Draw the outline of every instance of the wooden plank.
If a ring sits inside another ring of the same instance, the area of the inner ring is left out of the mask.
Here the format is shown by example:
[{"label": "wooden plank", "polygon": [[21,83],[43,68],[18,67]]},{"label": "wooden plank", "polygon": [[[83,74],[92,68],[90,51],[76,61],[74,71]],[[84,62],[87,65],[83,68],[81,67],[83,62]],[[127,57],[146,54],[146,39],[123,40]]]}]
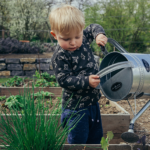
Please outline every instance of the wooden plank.
[{"label": "wooden plank", "polygon": [[[65,144],[63,150],[104,150],[102,149],[100,144],[83,144],[85,145],[79,144],[75,144],[77,145],[71,144]],[[108,150],[131,150],[131,147],[128,145],[124,145],[110,144]]]},{"label": "wooden plank", "polygon": [[[77,145],[73,144],[64,144],[63,146],[63,150],[104,150],[102,149],[100,144],[75,144]],[[110,144],[108,148],[108,150],[131,150],[131,146],[126,144]],[[143,148],[143,146],[141,145],[133,145],[133,150],[137,150],[137,148],[141,149],[142,150]],[[145,145],[145,150],[150,150],[150,145]],[[6,148],[0,148],[0,150],[4,150]],[[1,144],[0,146],[2,146]]]},{"label": "wooden plank", "polygon": [[129,127],[130,119],[130,115],[123,115],[125,116],[121,115],[116,116],[114,115],[103,115],[102,113],[102,120],[103,132],[106,133],[108,132],[106,131],[112,131],[114,133],[122,133],[127,131]]},{"label": "wooden plank", "polygon": [[2,38],[5,38],[5,30],[2,30]]},{"label": "wooden plank", "polygon": [[[25,92],[30,91],[32,94],[33,90],[32,87],[26,87],[28,88],[20,87],[0,87],[0,96],[4,96],[4,94],[7,98],[8,97],[11,95],[16,95],[23,94]],[[54,93],[54,95],[58,97],[59,96],[61,96],[62,92],[62,88],[60,87],[43,87],[45,88],[40,87],[38,88],[34,88],[34,93],[41,91],[49,92]]]}]

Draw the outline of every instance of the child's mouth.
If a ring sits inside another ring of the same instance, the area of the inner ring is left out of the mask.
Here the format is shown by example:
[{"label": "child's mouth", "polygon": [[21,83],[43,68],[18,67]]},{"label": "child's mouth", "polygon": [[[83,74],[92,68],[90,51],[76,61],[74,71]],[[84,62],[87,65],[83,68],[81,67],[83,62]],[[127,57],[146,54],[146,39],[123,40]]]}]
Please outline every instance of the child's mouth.
[{"label": "child's mouth", "polygon": [[70,50],[74,50],[78,48],[76,47],[72,48],[70,48]]}]

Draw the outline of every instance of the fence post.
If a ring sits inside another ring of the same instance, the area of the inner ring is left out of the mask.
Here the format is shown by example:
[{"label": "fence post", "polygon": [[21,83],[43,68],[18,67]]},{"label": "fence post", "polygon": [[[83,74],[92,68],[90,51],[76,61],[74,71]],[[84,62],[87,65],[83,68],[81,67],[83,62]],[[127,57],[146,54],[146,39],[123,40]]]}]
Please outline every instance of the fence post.
[{"label": "fence post", "polygon": [[7,37],[9,37],[10,36],[9,29],[7,32]]},{"label": "fence post", "polygon": [[6,31],[2,30],[2,38],[5,38],[5,32]]},{"label": "fence post", "polygon": [[115,46],[114,48],[114,53],[115,51]]}]

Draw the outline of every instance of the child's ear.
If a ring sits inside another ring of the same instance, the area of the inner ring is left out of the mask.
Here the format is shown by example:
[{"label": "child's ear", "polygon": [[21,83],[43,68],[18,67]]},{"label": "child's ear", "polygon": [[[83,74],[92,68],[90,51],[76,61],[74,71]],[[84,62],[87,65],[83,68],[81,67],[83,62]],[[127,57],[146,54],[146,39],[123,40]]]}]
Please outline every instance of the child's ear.
[{"label": "child's ear", "polygon": [[49,32],[51,33],[53,37],[57,40],[57,37],[55,33],[54,32],[54,31]]}]

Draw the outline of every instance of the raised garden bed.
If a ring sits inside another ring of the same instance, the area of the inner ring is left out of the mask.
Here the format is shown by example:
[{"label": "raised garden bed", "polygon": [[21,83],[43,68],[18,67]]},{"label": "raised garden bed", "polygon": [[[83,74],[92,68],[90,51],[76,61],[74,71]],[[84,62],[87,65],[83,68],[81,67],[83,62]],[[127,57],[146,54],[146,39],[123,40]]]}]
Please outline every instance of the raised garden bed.
[{"label": "raised garden bed", "polygon": [[49,92],[53,93],[55,96],[59,96],[60,97],[62,92],[62,88],[60,87],[59,86],[54,75],[49,75],[49,74],[45,72],[46,73],[41,73],[41,74],[37,71],[36,71],[34,76],[35,78],[28,79],[19,77],[17,76],[13,76],[15,77],[11,78],[4,83],[0,84],[0,96],[4,96],[9,97],[11,95],[17,95],[25,93],[23,92],[27,90],[32,91],[34,85],[34,92],[42,91]]},{"label": "raised garden bed", "polygon": [[[104,150],[102,149],[100,144],[93,144],[79,145],[65,144],[63,150]],[[142,145],[133,145],[133,149],[131,149],[131,146],[126,144],[110,144],[108,148],[108,150],[138,150],[137,148],[139,148],[139,150],[142,150],[143,150],[143,149]],[[145,150],[150,150],[150,145],[146,145],[145,148]]]},{"label": "raised garden bed", "polygon": [[[117,104],[117,103],[110,101],[104,97],[99,100],[99,105],[101,109],[102,125],[103,127],[104,137],[106,137],[107,131],[112,131],[114,135],[114,138],[109,142],[112,144],[119,144],[121,142],[125,142],[121,139],[121,135],[122,133],[127,131],[129,126],[130,118],[130,114]],[[54,99],[52,99],[52,103],[56,104],[56,100]],[[44,101],[45,107],[48,105],[45,98],[45,103]],[[2,102],[1,100],[0,104],[4,103],[4,101]],[[9,117],[11,117],[10,114]],[[49,102],[49,99],[48,100]],[[9,114],[9,111],[8,112]]]},{"label": "raised garden bed", "polygon": [[[78,145],[70,144],[64,144],[63,146],[63,150],[104,150],[102,149],[100,144],[95,144],[97,145],[93,144],[88,144],[82,145],[76,144]],[[133,149],[132,149],[130,145],[124,144],[110,144],[108,148],[108,150],[139,150],[137,149],[142,150],[143,150],[143,146],[141,145],[133,145]],[[145,150],[150,150],[150,145],[145,145]],[[5,148],[0,147],[0,150],[4,150]]]},{"label": "raised garden bed", "polygon": [[[104,136],[105,138],[106,136],[107,131],[112,131],[114,134],[114,139],[109,142],[113,144],[118,144],[124,141],[121,139],[121,135],[122,133],[127,131],[129,126],[130,118],[130,114],[117,104],[117,103],[110,101],[103,96],[100,98],[99,103],[101,113]],[[19,95],[20,93],[22,94],[25,92],[23,91],[29,90],[32,94],[33,89],[32,87],[26,87],[28,88],[22,87],[0,87],[0,96],[4,96],[8,97],[12,95]],[[62,88],[60,87],[35,87],[34,89],[34,93],[36,93],[40,91],[50,92],[54,94],[55,96],[53,100],[54,101],[56,97],[61,97],[62,92]],[[26,86],[28,85],[28,81],[27,80]],[[45,101],[45,108],[46,106],[47,105]],[[30,86],[31,86],[31,81],[29,85]],[[2,102],[0,102],[1,104],[2,106]],[[37,76],[38,78],[38,73]],[[54,103],[56,102],[52,102]]]},{"label": "raised garden bed", "polygon": [[[22,94],[25,92],[23,91],[29,90],[32,94],[33,88],[31,87],[26,87],[28,88],[20,87],[0,87],[0,96],[4,96],[8,97],[12,95],[19,95],[20,93]],[[53,93],[55,96],[60,97],[62,92],[62,88],[60,87],[36,87],[38,88],[34,88],[34,92],[45,91]]]}]

